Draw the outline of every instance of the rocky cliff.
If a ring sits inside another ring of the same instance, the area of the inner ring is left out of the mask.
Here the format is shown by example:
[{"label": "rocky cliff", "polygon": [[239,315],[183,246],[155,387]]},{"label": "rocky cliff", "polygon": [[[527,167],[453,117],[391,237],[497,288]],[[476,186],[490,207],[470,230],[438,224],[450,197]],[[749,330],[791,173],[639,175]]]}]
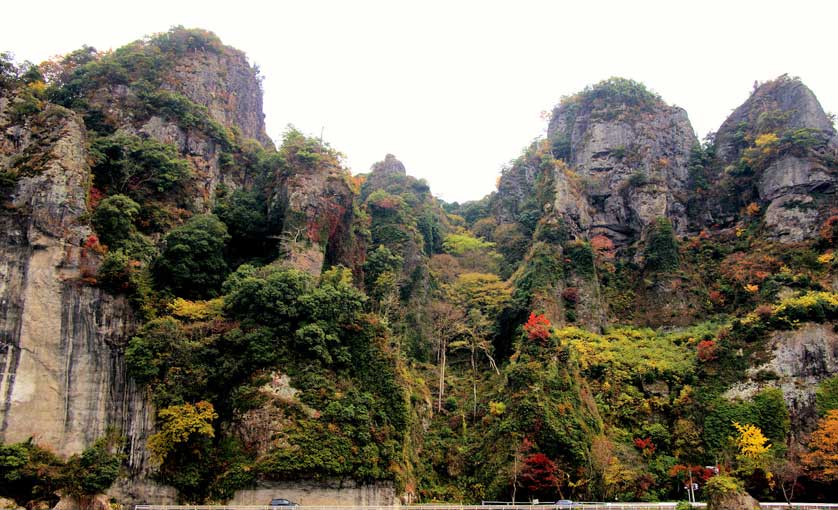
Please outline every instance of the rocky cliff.
[{"label": "rocky cliff", "polygon": [[341,166],[336,152],[321,143],[317,144],[298,135],[287,139],[283,149],[288,165],[274,174],[269,193],[268,214],[276,223],[275,229],[280,233],[280,251],[291,265],[315,275],[319,275],[325,264],[331,265],[343,263],[350,267],[356,266],[358,261],[353,250],[359,248],[363,252],[363,245],[353,245],[354,201],[355,195],[349,171]]},{"label": "rocky cliff", "polygon": [[137,324],[132,308],[124,297],[111,295],[87,283],[100,258],[84,244],[93,233],[82,218],[86,211],[90,175],[84,125],[78,115],[57,105],[45,105],[40,113],[13,120],[11,113],[21,99],[12,93],[0,99],[0,129],[5,135],[0,153],[0,168],[17,179],[14,185],[2,188],[0,255],[0,301],[2,308],[0,351],[0,397],[0,441],[17,442],[31,438],[63,455],[77,453],[113,428],[130,438],[126,451],[130,478],[137,483],[128,489],[136,497],[154,499],[156,489],[146,484],[148,455],[144,442],[154,427],[154,410],[127,375],[122,350]]},{"label": "rocky cliff", "polygon": [[[256,504],[279,489],[318,504],[348,497],[365,504],[393,504],[397,498],[432,500],[554,496],[555,488],[589,499],[676,497],[673,465],[704,465],[727,454],[733,419],[756,422],[776,444],[791,439],[803,444],[817,423],[819,395],[838,372],[836,264],[836,133],[811,91],[787,76],[763,85],[724,123],[713,143],[698,144],[685,112],[633,81],[613,78],[563,99],[553,112],[545,139],[537,140],[503,171],[496,194],[474,204],[443,204],[391,154],[354,178],[329,145],[289,128],[278,150],[265,135],[258,76],[243,54],[204,31],[177,28],[106,54],[83,49],[40,69],[0,76],[0,444],[32,440],[64,457],[79,453],[112,429],[125,436],[123,475],[110,490],[121,501],[225,500]],[[181,442],[152,441],[157,460],[151,463],[149,438],[180,423],[185,419],[191,430]],[[546,470],[553,474],[546,486],[518,483]]]},{"label": "rocky cliff", "polygon": [[138,310],[137,278],[151,277],[149,255],[130,253],[122,284],[106,284],[101,272],[103,260],[124,250],[102,245],[89,220],[100,203],[114,194],[139,201],[135,212],[116,212],[143,216],[131,226],[129,237],[151,255],[165,247],[165,234],[190,216],[228,207],[228,222],[237,221],[235,214],[248,214],[237,225],[246,231],[261,221],[260,235],[278,237],[279,251],[256,252],[318,275],[324,266],[342,263],[358,267],[363,261],[363,242],[354,242],[354,196],[350,173],[340,165],[337,152],[302,136],[289,136],[278,154],[264,131],[261,88],[256,72],[241,52],[225,46],[208,32],[177,29],[103,55],[83,49],[53,64],[49,93],[37,76],[0,81],[0,173],[2,181],[0,316],[0,396],[0,442],[13,443],[30,439],[64,457],[77,454],[112,430],[126,438],[124,474],[110,492],[123,501],[173,501],[175,490],[153,483],[147,440],[157,427],[157,412],[147,389],[130,378],[124,351],[152,310]]},{"label": "rocky cliff", "polygon": [[[739,200],[728,201],[740,206],[751,202],[763,207],[766,235],[785,243],[802,241],[815,235],[817,229],[829,215],[833,214],[835,186],[838,178],[835,167],[836,155],[836,131],[814,95],[799,79],[782,76],[755,88],[748,100],[735,110],[720,128],[715,137],[715,145],[720,164],[717,177],[724,192],[739,194]],[[717,205],[717,214],[712,218],[716,221],[727,221],[723,208]]]},{"label": "rocky cliff", "polygon": [[619,244],[637,238],[658,218],[668,218],[677,232],[682,235],[687,229],[685,204],[688,182],[688,163],[690,152],[697,140],[686,113],[683,109],[667,105],[657,96],[626,80],[612,79],[564,100],[553,112],[547,135],[552,142],[554,156],[565,161],[570,168],[582,181],[589,211],[585,214],[568,191],[570,187],[566,173],[557,174],[556,183],[555,211],[573,218],[579,229],[591,237],[602,233]]}]

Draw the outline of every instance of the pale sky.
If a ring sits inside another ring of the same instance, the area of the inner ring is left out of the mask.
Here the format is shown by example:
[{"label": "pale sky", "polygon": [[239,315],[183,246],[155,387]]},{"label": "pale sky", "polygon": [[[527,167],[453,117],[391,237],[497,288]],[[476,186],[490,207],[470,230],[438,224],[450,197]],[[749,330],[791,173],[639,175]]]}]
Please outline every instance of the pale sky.
[{"label": "pale sky", "polygon": [[727,115],[747,98],[755,80],[766,81],[785,73],[803,78],[827,111],[838,112],[838,69],[835,56],[838,1],[674,1],[412,1],[297,0],[293,1],[66,1],[39,0],[4,3],[0,50],[12,51],[18,60],[38,61],[88,44],[100,50],[114,48],[175,25],[212,30],[227,44],[243,50],[262,71],[268,134],[278,142],[287,123],[309,134],[320,135],[343,154],[353,173],[365,172],[388,152],[402,160],[411,175],[427,178],[435,194],[448,201],[477,199],[493,190],[499,170],[547,128],[539,113],[550,109],[562,97],[608,77],[621,76],[641,81],[668,101],[686,109],[699,137],[717,129]]}]

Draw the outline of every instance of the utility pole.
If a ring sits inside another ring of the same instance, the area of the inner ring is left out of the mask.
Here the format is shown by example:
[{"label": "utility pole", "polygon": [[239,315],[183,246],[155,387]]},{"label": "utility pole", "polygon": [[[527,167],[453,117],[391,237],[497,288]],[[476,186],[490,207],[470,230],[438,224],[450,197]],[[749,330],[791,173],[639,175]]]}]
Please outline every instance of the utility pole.
[{"label": "utility pole", "polygon": [[691,469],[689,469],[689,492],[690,502],[694,504],[695,503],[696,503],[694,491],[695,484],[693,482],[692,476]]}]

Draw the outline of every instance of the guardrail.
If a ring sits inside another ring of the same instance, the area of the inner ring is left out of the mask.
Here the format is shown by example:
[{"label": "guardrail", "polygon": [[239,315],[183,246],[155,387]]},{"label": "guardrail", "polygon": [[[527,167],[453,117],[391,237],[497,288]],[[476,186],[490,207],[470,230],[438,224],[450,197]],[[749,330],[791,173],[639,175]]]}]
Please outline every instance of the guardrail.
[{"label": "guardrail", "polygon": [[[361,506],[345,505],[299,505],[295,507],[284,507],[288,510],[441,510],[571,510],[575,509],[590,510],[675,510],[676,502],[574,502],[570,504],[506,504],[472,505],[441,504]],[[283,507],[276,507],[256,505],[136,505],[133,510],[283,510]],[[838,510],[838,503],[817,503],[793,502],[789,504],[782,502],[761,502],[759,507],[767,509],[806,510]],[[706,508],[706,503],[693,503],[693,508]]]}]

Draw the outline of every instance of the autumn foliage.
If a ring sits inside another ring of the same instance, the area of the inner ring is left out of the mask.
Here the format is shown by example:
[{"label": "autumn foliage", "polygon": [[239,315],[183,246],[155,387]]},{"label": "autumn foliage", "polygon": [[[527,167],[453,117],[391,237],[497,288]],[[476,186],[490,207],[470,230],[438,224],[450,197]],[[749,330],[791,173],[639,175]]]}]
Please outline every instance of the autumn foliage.
[{"label": "autumn foliage", "polygon": [[550,334],[550,329],[551,325],[548,319],[543,314],[537,315],[532,312],[524,326],[524,329],[530,340],[537,340],[543,343],[546,341]]},{"label": "autumn foliage", "polygon": [[706,362],[711,361],[717,359],[717,345],[715,341],[711,339],[703,340],[697,344],[697,355],[698,359],[702,362]]},{"label": "autumn foliage", "polygon": [[725,258],[720,267],[720,272],[726,279],[743,285],[750,284],[757,284],[779,269],[780,265],[780,261],[769,255],[754,253],[737,252]]},{"label": "autumn foliage", "polygon": [[802,455],[802,462],[813,478],[823,481],[833,481],[838,480],[838,409],[833,409],[823,418],[819,420],[817,428],[811,437],[809,445],[811,451]]},{"label": "autumn foliage", "polygon": [[558,469],[557,465],[548,456],[543,453],[536,453],[528,456],[523,459],[523,465],[519,477],[519,481],[526,490],[532,494],[552,494],[559,486]]},{"label": "autumn foliage", "polygon": [[656,445],[652,441],[651,437],[644,438],[635,438],[633,441],[635,447],[646,457],[651,457],[654,453],[656,449]]}]

